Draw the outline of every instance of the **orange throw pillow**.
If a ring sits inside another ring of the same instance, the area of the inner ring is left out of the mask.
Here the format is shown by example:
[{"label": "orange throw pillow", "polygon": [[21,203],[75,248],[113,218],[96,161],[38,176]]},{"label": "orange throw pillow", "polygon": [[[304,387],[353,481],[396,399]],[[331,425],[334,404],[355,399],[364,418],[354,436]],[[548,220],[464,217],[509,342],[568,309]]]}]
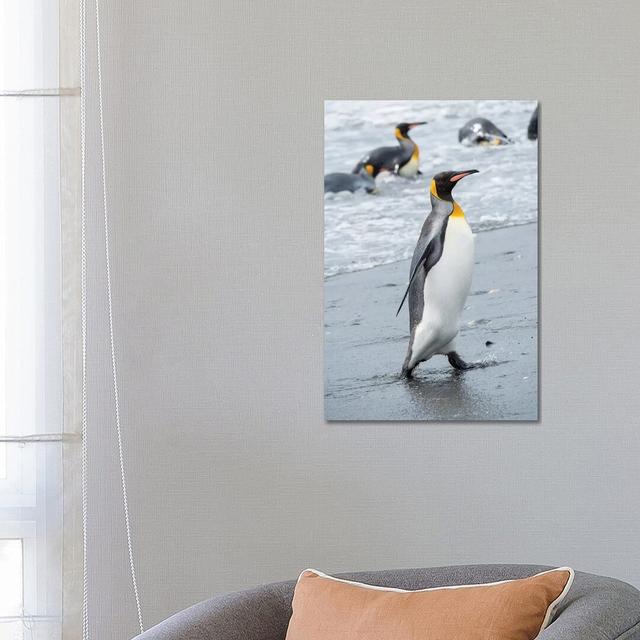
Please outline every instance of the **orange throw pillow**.
[{"label": "orange throw pillow", "polygon": [[331,577],[314,570],[306,570],[299,577],[293,597],[293,614],[289,624],[286,640],[533,640],[550,622],[554,609],[566,595],[573,581],[574,573],[572,569],[563,567],[538,574],[528,578],[486,584],[454,586],[411,591],[367,585]]}]

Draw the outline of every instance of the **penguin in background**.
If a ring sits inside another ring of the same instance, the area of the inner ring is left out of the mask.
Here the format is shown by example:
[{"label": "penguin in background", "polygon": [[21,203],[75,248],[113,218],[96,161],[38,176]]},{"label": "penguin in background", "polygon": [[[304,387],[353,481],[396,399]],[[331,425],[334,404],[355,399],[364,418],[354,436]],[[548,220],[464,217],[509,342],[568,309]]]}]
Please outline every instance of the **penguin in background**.
[{"label": "penguin in background", "polygon": [[460,127],[458,134],[459,142],[468,145],[495,145],[510,144],[513,142],[507,135],[488,119],[480,117],[469,120],[463,127]]},{"label": "penguin in background", "polygon": [[324,176],[324,193],[337,193],[347,191],[353,193],[363,188],[367,193],[372,194],[377,193],[375,178],[377,174],[371,164],[366,164],[361,167],[358,173],[331,173]]},{"label": "penguin in background", "polygon": [[410,323],[410,339],[407,353],[402,369],[403,377],[411,378],[416,366],[437,354],[446,355],[452,367],[461,370],[474,368],[475,364],[468,364],[458,355],[455,345],[455,339],[459,331],[459,322],[470,288],[474,263],[474,238],[461,207],[452,197],[452,190],[461,179],[479,172],[476,170],[448,171],[436,174],[430,184],[431,211],[425,221],[415,248],[411,265],[409,283],[397,312],[396,317],[408,296]]},{"label": "penguin in background", "polygon": [[376,175],[382,171],[387,171],[408,178],[414,178],[421,173],[419,169],[419,160],[420,152],[418,146],[408,133],[415,127],[427,124],[426,122],[415,122],[411,123],[401,123],[396,126],[394,133],[399,145],[392,147],[380,147],[371,151],[362,158],[353,169],[352,173],[358,174],[367,163],[373,166]]}]

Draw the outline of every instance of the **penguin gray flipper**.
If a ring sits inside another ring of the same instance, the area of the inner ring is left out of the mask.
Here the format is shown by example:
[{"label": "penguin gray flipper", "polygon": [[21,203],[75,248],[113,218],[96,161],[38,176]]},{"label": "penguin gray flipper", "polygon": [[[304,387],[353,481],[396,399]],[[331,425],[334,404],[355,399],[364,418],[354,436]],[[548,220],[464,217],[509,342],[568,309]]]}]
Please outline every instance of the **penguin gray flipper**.
[{"label": "penguin gray flipper", "polygon": [[448,217],[440,218],[429,216],[422,231],[422,236],[427,238],[424,248],[420,243],[416,246],[413,258],[411,276],[403,297],[396,313],[397,317],[408,295],[412,285],[421,268],[424,267],[421,277],[422,284],[430,270],[438,261],[442,255],[446,230],[447,227]]}]

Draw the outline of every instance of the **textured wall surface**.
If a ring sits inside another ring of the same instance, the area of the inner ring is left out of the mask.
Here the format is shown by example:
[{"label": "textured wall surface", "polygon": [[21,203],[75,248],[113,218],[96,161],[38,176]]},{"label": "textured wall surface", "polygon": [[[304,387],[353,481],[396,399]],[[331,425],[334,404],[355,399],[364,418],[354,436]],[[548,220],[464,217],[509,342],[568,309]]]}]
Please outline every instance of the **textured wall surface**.
[{"label": "textured wall surface", "polygon": [[[121,399],[138,578],[147,625],[212,594],[294,576],[307,565],[328,571],[489,562],[566,564],[640,583],[640,443],[638,377],[638,243],[640,239],[638,89],[640,62],[637,2],[467,2],[443,1],[367,2],[110,0],[102,2],[107,163],[111,210],[115,322],[121,378]],[[326,424],[323,419],[323,244],[322,151],[323,98],[528,98],[541,100],[541,420],[539,424]],[[91,499],[90,530],[91,610],[93,638],[116,640],[134,635],[136,624],[127,566],[110,395],[100,220],[92,216],[90,233]],[[96,146],[95,95],[91,99],[90,153]],[[100,203],[99,180],[91,175],[91,205]]]}]

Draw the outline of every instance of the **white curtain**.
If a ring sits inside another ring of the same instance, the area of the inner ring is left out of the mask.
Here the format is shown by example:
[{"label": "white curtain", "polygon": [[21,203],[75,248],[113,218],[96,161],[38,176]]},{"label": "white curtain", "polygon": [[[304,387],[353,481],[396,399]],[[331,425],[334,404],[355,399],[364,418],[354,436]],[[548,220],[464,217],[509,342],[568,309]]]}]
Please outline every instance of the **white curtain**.
[{"label": "white curtain", "polygon": [[5,640],[78,638],[81,600],[81,531],[79,519],[80,366],[78,202],[79,190],[79,150],[77,70],[78,15],[76,2],[45,0],[6,0],[0,10],[2,60],[0,66],[0,246],[0,478],[0,639]]}]

